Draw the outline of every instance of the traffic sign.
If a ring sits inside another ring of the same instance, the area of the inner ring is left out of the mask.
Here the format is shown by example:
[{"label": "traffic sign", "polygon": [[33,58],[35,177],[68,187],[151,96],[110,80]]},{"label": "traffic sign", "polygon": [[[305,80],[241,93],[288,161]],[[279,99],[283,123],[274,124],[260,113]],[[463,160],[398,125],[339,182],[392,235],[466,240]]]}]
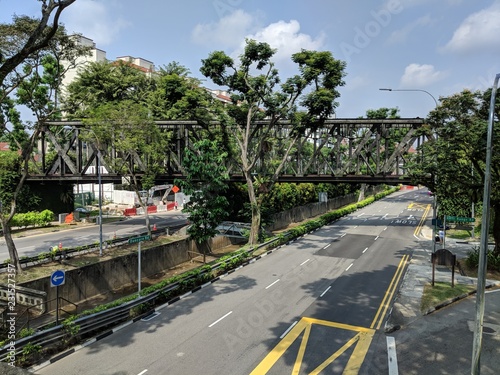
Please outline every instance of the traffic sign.
[{"label": "traffic sign", "polygon": [[146,235],[142,236],[131,238],[128,240],[128,244],[133,244],[138,243],[144,241],[150,240],[151,238],[151,236],[149,235]]},{"label": "traffic sign", "polygon": [[57,270],[52,273],[50,278],[51,284],[52,287],[56,287],[64,284],[65,282],[65,271],[63,270]]},{"label": "traffic sign", "polygon": [[446,216],[446,221],[450,222],[465,223],[470,223],[475,221],[475,218],[464,217],[450,216]]},{"label": "traffic sign", "polygon": [[431,223],[434,227],[434,225],[441,226],[442,226],[442,220],[440,219],[432,219]]}]

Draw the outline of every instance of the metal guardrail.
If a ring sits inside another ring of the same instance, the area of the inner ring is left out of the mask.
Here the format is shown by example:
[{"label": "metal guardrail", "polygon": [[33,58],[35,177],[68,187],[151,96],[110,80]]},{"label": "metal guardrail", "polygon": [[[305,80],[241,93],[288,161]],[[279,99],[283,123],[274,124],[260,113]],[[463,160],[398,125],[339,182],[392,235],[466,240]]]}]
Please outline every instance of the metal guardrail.
[{"label": "metal guardrail", "polygon": [[[20,259],[21,266],[28,267],[32,265],[55,261],[59,261],[68,257],[69,255],[95,251],[99,250],[99,242],[87,245],[77,246],[73,248],[63,248],[62,250],[58,250],[53,256],[47,254],[40,260],[40,255],[29,257],[24,257]],[[102,241],[108,246],[119,246],[127,243],[130,238],[144,235],[148,232],[141,232],[141,233],[109,240]],[[150,231],[154,235],[166,234],[168,235],[173,233],[186,225],[182,224],[180,225],[172,226]],[[0,271],[8,267],[8,262],[2,262],[0,265]]]},{"label": "metal guardrail", "polygon": [[[145,296],[139,296],[135,299],[118,306],[90,315],[78,318],[72,323],[79,328],[77,336],[83,337],[100,330],[106,327],[115,326],[122,322],[130,319],[130,313],[131,309],[145,303],[153,301],[161,294],[177,289],[182,283],[198,276],[199,275],[189,275],[183,279]],[[35,334],[15,341],[15,355],[18,356],[27,344],[34,345],[39,345],[43,347],[68,337],[68,332],[65,332],[65,325],[59,325],[52,328],[37,332]],[[276,237],[254,248],[247,249],[247,253],[250,254],[259,249],[278,241],[281,237]],[[9,352],[9,343],[5,344],[7,345],[0,348],[0,361],[4,361],[8,358]],[[285,242],[290,240],[286,238],[292,236],[292,231],[287,231],[280,236],[285,238]],[[210,272],[221,267],[221,261],[211,266]],[[180,298],[178,295],[166,303],[172,303]],[[138,319],[149,314],[153,309],[135,318]],[[107,336],[111,331],[101,333],[100,337]],[[224,263],[238,256],[238,255],[225,259]],[[204,271],[199,274],[202,275],[209,271]],[[119,241],[126,241],[123,237]],[[248,260],[243,264],[251,262]],[[136,237],[136,235],[130,237]],[[159,231],[158,229],[155,234]]]},{"label": "metal guardrail", "polygon": [[[115,326],[130,319],[130,312],[134,307],[151,302],[158,298],[162,293],[166,293],[174,290],[180,287],[183,282],[188,281],[206,273],[211,272],[221,267],[222,261],[211,265],[210,271],[204,271],[197,275],[190,275],[179,281],[168,285],[164,288],[158,290],[145,296],[140,296],[135,299],[118,306],[107,309],[103,311],[75,319],[72,325],[80,327],[76,336],[85,337],[102,330],[107,327]],[[45,347],[59,341],[69,338],[69,335],[64,324],[63,324],[37,332],[30,336],[19,339],[15,341],[15,351],[16,357],[20,355],[27,344]],[[0,348],[0,361],[5,361],[10,354],[8,342],[4,347]],[[249,254],[278,240],[278,238],[275,238],[254,248],[247,250]],[[225,263],[239,256],[237,255],[224,260]],[[150,311],[139,316],[138,319],[152,312]],[[175,297],[168,302],[172,302],[180,297]],[[104,332],[100,335],[106,335],[110,332]]]}]

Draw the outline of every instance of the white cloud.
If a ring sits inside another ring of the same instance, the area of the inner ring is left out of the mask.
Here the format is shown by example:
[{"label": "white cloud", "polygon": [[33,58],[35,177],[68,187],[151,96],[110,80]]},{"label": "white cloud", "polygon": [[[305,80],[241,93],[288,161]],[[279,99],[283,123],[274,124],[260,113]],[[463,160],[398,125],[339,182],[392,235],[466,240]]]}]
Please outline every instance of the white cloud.
[{"label": "white cloud", "polygon": [[257,29],[258,21],[258,16],[254,16],[241,10],[235,10],[234,12],[222,18],[217,22],[196,25],[192,32],[192,38],[195,43],[204,45],[213,46],[216,48],[237,48],[247,35]]},{"label": "white cloud", "polygon": [[449,51],[453,52],[466,53],[476,52],[481,50],[496,49],[500,48],[500,40],[498,36],[500,33],[500,1],[495,1],[493,5],[478,12],[472,14],[466,18],[454,33],[451,39],[444,48],[444,51]]},{"label": "white cloud", "polygon": [[81,33],[86,37],[90,38],[96,43],[98,47],[111,44],[123,29],[131,25],[130,23],[122,18],[112,14],[111,9],[122,5],[113,1],[104,3],[91,0],[79,0],[69,7],[63,13],[62,20],[66,27],[68,33]]},{"label": "white cloud", "polygon": [[234,12],[222,18],[217,22],[206,24],[198,24],[194,29],[192,33],[192,39],[197,43],[210,46],[217,48],[230,48],[234,50],[230,54],[233,58],[237,58],[243,51],[245,44],[245,39],[253,39],[260,42],[266,42],[277,51],[272,60],[276,62],[285,60],[289,60],[292,54],[303,49],[320,50],[324,43],[324,35],[314,38],[309,35],[300,32],[300,25],[298,21],[292,20],[288,22],[281,20],[264,27],[261,26],[261,16],[257,14],[252,15],[242,10],[235,10]]},{"label": "white cloud", "polygon": [[[256,40],[260,42],[266,42],[273,48],[277,49],[274,59],[275,61],[282,60],[289,60],[293,53],[298,52],[302,49],[314,50],[318,50],[322,49],[324,42],[324,36],[323,34],[316,38],[313,38],[309,35],[300,32],[300,25],[298,21],[294,20],[287,22],[281,20],[275,23],[269,25],[263,29],[252,35],[247,36],[248,38]],[[242,48],[243,44],[239,47]]]},{"label": "white cloud", "polygon": [[404,87],[423,87],[428,86],[445,78],[448,74],[445,72],[436,71],[433,65],[425,64],[418,64],[412,63],[405,68],[405,71],[401,79],[401,85]]},{"label": "white cloud", "polygon": [[390,43],[401,43],[405,42],[409,34],[419,27],[428,26],[432,21],[431,17],[428,15],[420,18],[409,24],[403,28],[395,31],[390,34],[388,41]]},{"label": "white cloud", "polygon": [[368,86],[371,82],[371,80],[365,77],[361,76],[355,76],[351,78],[348,74],[345,79],[346,84],[345,85],[345,90],[348,91],[354,91]]}]

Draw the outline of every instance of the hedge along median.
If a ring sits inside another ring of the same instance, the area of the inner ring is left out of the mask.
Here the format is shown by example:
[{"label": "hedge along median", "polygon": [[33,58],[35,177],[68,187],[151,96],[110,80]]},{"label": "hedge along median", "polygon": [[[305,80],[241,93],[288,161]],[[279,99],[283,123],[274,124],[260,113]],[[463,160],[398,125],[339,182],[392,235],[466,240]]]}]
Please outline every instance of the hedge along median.
[{"label": "hedge along median", "polygon": [[[187,292],[191,291],[221,275],[231,271],[248,262],[255,253],[253,247],[236,251],[208,264],[183,274],[164,280],[159,283],[144,289],[140,292],[140,296],[147,296],[153,293],[159,293],[155,298],[130,310],[130,317],[135,317],[153,310],[157,306],[177,298]],[[312,219],[269,240],[259,247],[264,248],[274,248],[330,223],[394,192],[399,190],[399,187],[384,191],[357,203],[351,204],[323,215],[316,219]],[[73,322],[80,317],[91,315],[119,306],[137,298],[137,294],[131,295],[80,313],[63,321],[63,325],[68,332],[69,337],[67,341],[68,346],[88,337],[79,337],[79,328]],[[33,359],[40,359],[44,348],[40,348]],[[65,346],[57,348],[64,351]],[[175,288],[168,287],[176,283]],[[25,354],[21,349],[21,354]]]},{"label": "hedge along median", "polygon": [[[239,266],[252,256],[254,249],[250,248],[244,248],[199,268],[163,281],[159,283],[143,289],[141,292],[141,297],[162,289],[173,283],[180,282],[179,288],[174,291],[169,292],[168,298],[172,298],[200,285],[217,276]],[[323,215],[316,219],[310,220],[288,231],[268,240],[262,248],[269,249],[274,248],[319,228],[372,203],[382,198],[399,190],[399,187],[386,190],[357,203],[351,204]],[[107,308],[117,306],[136,297],[135,293],[133,296],[117,300],[82,313],[83,315],[87,315],[97,311],[101,311]],[[130,254],[132,257],[131,273],[127,273],[127,277],[136,280],[137,274],[137,258],[134,254]],[[180,244],[189,242],[187,239],[170,244],[178,247],[184,247]],[[217,264],[217,272],[206,272],[215,264]],[[116,280],[118,286],[126,280]],[[164,255],[155,255],[155,258],[162,259]],[[173,257],[173,253],[168,254],[168,249],[166,258]],[[160,268],[165,266],[158,263]],[[148,262],[143,260],[143,264]],[[156,273],[156,270],[150,272]],[[99,271],[98,274],[103,275]]]}]

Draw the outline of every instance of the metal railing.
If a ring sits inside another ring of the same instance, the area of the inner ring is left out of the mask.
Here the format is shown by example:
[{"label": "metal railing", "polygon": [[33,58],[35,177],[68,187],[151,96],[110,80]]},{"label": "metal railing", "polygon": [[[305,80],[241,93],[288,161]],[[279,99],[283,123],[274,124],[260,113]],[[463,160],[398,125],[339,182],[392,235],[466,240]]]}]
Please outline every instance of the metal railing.
[{"label": "metal railing", "polygon": [[[77,255],[81,253],[86,253],[99,250],[99,243],[92,243],[92,244],[77,246],[73,248],[64,248],[56,252],[52,255],[43,253],[36,256],[28,257],[24,257],[20,259],[21,266],[27,267],[43,263],[62,260],[71,255]],[[132,235],[103,241],[107,249],[110,245],[112,247],[126,244],[130,238],[144,235],[148,232],[144,232]],[[169,235],[186,225],[182,224],[181,225],[166,227],[150,231],[154,235],[159,235],[164,234]],[[8,267],[8,262],[0,263],[0,271]]]},{"label": "metal railing", "polygon": [[[74,320],[71,324],[78,327],[77,337],[84,339],[98,332],[106,336],[109,333],[101,331],[107,327],[115,326],[131,318],[131,310],[134,308],[144,304],[151,304],[151,308],[146,312],[139,315],[136,320],[150,313],[154,308],[155,301],[164,294],[174,291],[182,286],[185,282],[211,272],[221,267],[222,263],[226,264],[232,260],[240,256],[235,254],[233,257],[227,258],[222,262],[217,262],[210,266],[210,270],[203,271],[195,275],[189,275],[182,279],[166,286],[145,296],[138,296],[134,299],[117,306],[89,315],[80,317]],[[15,346],[16,356],[21,354],[23,349],[27,344],[44,347],[48,346],[56,342],[70,338],[66,323],[54,327],[39,331],[30,336],[19,339],[15,341]],[[0,361],[5,361],[11,353],[8,346],[0,347]],[[279,239],[275,238],[256,247],[246,250],[247,254],[251,254],[256,250],[260,248],[265,247]],[[171,299],[163,302],[166,303],[172,302],[180,298],[176,296]],[[251,259],[247,259],[243,264],[249,263]]]}]

